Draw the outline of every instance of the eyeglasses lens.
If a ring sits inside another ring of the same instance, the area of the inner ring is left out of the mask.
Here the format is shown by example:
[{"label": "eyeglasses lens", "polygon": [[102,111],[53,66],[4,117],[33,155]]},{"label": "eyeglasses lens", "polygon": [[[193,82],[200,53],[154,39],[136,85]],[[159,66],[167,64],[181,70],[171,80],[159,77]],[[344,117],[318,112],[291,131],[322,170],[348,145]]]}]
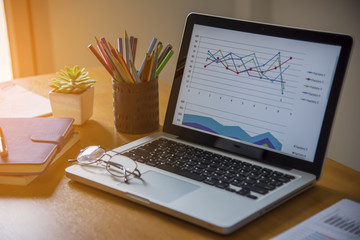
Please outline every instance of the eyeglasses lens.
[{"label": "eyeglasses lens", "polygon": [[128,176],[134,172],[137,166],[135,162],[131,159],[127,157],[119,155],[114,155],[109,161],[109,165],[108,163],[107,169],[110,173],[116,176]]},{"label": "eyeglasses lens", "polygon": [[105,153],[105,150],[101,148],[98,146],[90,146],[86,148],[77,156],[77,161],[81,164],[89,164],[94,162],[101,158]]}]

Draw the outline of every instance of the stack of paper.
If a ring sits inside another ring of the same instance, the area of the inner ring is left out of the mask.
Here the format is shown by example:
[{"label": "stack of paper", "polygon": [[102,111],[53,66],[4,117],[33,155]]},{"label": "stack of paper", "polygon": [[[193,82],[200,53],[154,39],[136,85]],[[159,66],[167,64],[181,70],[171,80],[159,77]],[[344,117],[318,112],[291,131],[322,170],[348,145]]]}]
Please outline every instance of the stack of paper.
[{"label": "stack of paper", "polygon": [[360,239],[360,203],[348,199],[344,199],[317,214],[296,226],[272,239],[273,240],[285,240],[289,239],[296,240],[319,240],[344,239],[342,240]]}]

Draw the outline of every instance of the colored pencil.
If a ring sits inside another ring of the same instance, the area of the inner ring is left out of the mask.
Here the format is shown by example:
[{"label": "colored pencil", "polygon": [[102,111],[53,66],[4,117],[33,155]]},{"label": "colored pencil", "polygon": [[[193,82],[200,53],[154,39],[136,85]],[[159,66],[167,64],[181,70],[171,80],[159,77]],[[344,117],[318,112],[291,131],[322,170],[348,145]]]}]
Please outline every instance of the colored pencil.
[{"label": "colored pencil", "polygon": [[157,38],[153,38],[147,51],[140,68],[139,71],[136,70],[134,62],[135,61],[138,38],[131,36],[129,37],[126,31],[125,32],[124,44],[125,50],[123,47],[123,38],[117,38],[117,50],[103,37],[99,40],[95,37],[98,52],[92,44],[89,44],[88,47],[98,60],[102,64],[106,70],[116,81],[130,83],[135,83],[146,82],[157,78],[173,54],[172,46],[168,43],[162,52],[163,47],[162,43],[159,41],[156,46]]},{"label": "colored pencil", "polygon": [[[151,53],[153,50],[155,46],[157,40],[158,39],[154,37],[152,40],[150,45],[147,51],[147,54],[151,54]],[[146,55],[145,57],[140,68],[138,72],[139,76],[141,77],[145,62],[146,58]]]},{"label": "colored pencil", "polygon": [[115,77],[112,71],[109,66],[108,66],[104,60],[96,50],[92,44],[91,44],[89,45],[88,46],[88,47],[96,57],[99,61],[110,74],[111,76],[115,78]]},{"label": "colored pencil", "polygon": [[138,38],[134,37],[133,43],[131,47],[132,49],[132,59],[134,63],[135,61],[136,52],[137,46]]},{"label": "colored pencil", "polygon": [[173,54],[175,52],[172,50],[170,50],[163,60],[159,65],[157,69],[156,70],[156,77],[158,77],[160,73],[163,69]]},{"label": "colored pencil", "polygon": [[103,58],[108,66],[110,67],[110,65],[105,55],[104,49],[103,49],[102,45],[101,45],[99,40],[95,37],[95,38],[97,45],[98,48],[103,57]]},{"label": "colored pencil", "polygon": [[117,45],[118,43],[118,50],[123,56],[123,49],[122,38],[118,38]]},{"label": "colored pencil", "polygon": [[146,82],[147,80],[147,78],[150,66],[150,60],[151,56],[150,53],[146,53],[144,64],[143,71],[141,75],[140,74],[140,78],[142,82]]},{"label": "colored pencil", "polygon": [[172,45],[168,43],[165,47],[163,51],[160,55],[158,59],[158,64],[159,64],[163,61],[165,57],[172,48]]}]

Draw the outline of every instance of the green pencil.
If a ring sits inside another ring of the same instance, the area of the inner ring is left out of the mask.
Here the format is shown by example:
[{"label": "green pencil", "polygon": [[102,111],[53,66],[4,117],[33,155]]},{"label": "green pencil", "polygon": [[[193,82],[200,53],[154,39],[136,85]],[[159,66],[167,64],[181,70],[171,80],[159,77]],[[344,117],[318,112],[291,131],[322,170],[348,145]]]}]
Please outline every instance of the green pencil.
[{"label": "green pencil", "polygon": [[170,50],[165,57],[156,70],[156,77],[155,75],[156,79],[160,73],[167,63],[173,54],[175,52],[172,50]]}]

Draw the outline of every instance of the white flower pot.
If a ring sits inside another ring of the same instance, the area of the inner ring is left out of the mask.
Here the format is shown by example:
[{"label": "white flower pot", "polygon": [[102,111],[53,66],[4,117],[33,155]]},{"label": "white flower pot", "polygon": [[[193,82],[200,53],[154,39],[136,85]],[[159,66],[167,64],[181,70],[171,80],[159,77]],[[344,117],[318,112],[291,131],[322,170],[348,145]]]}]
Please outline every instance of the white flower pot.
[{"label": "white flower pot", "polygon": [[87,121],[91,117],[93,112],[94,92],[94,85],[82,93],[78,94],[59,93],[51,91],[49,93],[49,98],[52,110],[53,117],[67,117],[74,118],[74,125],[80,125]]}]

